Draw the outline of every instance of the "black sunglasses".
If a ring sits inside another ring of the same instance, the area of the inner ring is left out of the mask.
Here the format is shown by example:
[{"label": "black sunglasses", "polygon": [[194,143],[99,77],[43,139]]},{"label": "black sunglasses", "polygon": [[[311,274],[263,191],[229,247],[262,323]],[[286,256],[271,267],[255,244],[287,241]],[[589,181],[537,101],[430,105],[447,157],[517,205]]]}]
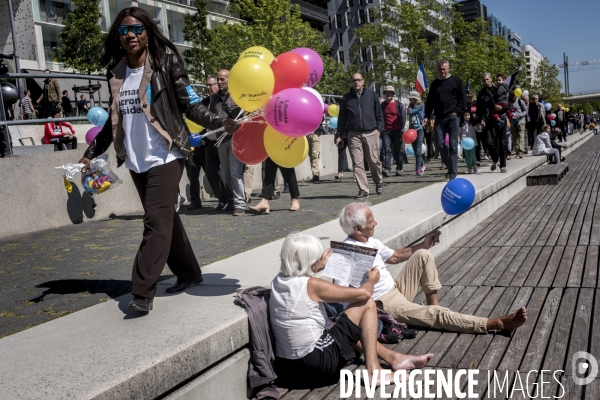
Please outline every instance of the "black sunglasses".
[{"label": "black sunglasses", "polygon": [[126,36],[129,32],[133,32],[136,35],[141,35],[143,31],[146,28],[141,24],[134,24],[129,26],[125,25],[120,25],[118,28],[118,33],[122,36]]}]

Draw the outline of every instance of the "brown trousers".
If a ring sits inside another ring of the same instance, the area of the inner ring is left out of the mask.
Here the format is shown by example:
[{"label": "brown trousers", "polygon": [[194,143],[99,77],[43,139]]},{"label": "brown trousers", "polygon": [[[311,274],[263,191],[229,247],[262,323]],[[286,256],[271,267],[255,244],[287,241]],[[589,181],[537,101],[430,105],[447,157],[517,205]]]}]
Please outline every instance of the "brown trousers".
[{"label": "brown trousers", "polygon": [[202,274],[198,263],[181,221],[175,210],[178,186],[183,172],[184,160],[179,159],[151,169],[143,173],[130,172],[144,208],[144,228],[143,237],[134,262],[132,274],[132,294],[149,298],[154,298],[158,281],[166,263],[173,273],[181,280],[193,280]]},{"label": "brown trousers", "polygon": [[433,255],[427,250],[422,249],[415,252],[408,260],[396,279],[396,286],[375,300],[399,322],[456,332],[473,333],[487,333],[487,318],[478,317],[454,312],[445,307],[437,306],[420,305],[412,302],[418,291],[419,287],[427,294],[440,289],[441,285],[438,278],[438,274]]},{"label": "brown trousers", "polygon": [[360,132],[352,131],[348,132],[348,138],[350,153],[354,168],[354,175],[359,189],[369,194],[369,187],[364,162],[365,158],[369,165],[373,182],[378,185],[382,183],[382,163],[379,157],[380,151],[379,144],[380,132],[376,130],[369,132]]}]

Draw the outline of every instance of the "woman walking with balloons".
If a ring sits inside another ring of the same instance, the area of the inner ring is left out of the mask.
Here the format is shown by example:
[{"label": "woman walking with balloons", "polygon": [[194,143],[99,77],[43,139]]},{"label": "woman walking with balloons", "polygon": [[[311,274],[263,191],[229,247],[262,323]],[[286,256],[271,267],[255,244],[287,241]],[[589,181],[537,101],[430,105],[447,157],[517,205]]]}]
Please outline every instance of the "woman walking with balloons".
[{"label": "woman walking with balloons", "polygon": [[84,173],[89,167],[91,159],[104,153],[113,141],[119,166],[124,163],[130,172],[144,208],[144,235],[133,265],[132,280],[132,293],[135,297],[129,304],[130,309],[145,312],[152,310],[156,286],[166,262],[178,281],[166,290],[170,293],[176,293],[202,281],[201,271],[181,221],[174,208],[180,179],[183,172],[184,158],[189,152],[189,132],[184,122],[181,110],[185,112],[187,118],[207,128],[215,129],[222,125],[230,131],[235,130],[235,121],[219,118],[208,111],[190,85],[186,70],[177,49],[163,34],[149,13],[137,6],[123,9],[117,16],[106,37],[100,64],[107,67],[110,96],[110,116],[79,162],[85,164]]}]

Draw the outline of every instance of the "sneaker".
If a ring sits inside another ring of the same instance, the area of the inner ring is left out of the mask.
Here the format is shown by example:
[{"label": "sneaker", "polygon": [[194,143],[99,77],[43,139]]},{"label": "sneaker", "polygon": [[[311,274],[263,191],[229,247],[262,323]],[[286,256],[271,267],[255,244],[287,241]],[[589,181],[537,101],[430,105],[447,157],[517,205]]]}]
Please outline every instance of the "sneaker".
[{"label": "sneaker", "polygon": [[219,202],[216,208],[218,210],[220,210],[226,207],[227,204],[223,202],[219,201]]},{"label": "sneaker", "polygon": [[368,197],[369,195],[370,194],[362,190],[361,189],[356,197],[357,199],[364,198]]},{"label": "sneaker", "polygon": [[395,175],[398,176],[402,176],[403,172],[403,170],[398,170],[397,168]]},{"label": "sneaker", "polygon": [[235,211],[235,208],[233,202],[229,202],[228,204],[227,202],[227,206],[222,210],[227,211]]},{"label": "sneaker", "polygon": [[376,192],[379,196],[380,195],[383,193],[383,186],[384,185],[380,184],[376,186]]},{"label": "sneaker", "polygon": [[421,170],[421,174],[424,173],[425,169],[426,169],[425,165],[422,165]]},{"label": "sneaker", "polygon": [[468,174],[473,174],[474,173],[472,169],[468,169],[468,173],[467,171]]},{"label": "sneaker", "polygon": [[176,204],[175,203],[175,208],[176,212],[178,212],[180,208],[184,203],[186,199],[179,194],[178,193],[178,198]]},{"label": "sneaker", "polygon": [[507,171],[507,169],[505,168],[501,168],[501,172],[500,170],[501,173],[506,173]]},{"label": "sneaker", "polygon": [[312,179],[310,180],[313,182],[318,182],[319,180],[319,176],[317,175],[313,175]]},{"label": "sneaker", "polygon": [[496,170],[496,167],[497,169],[495,162],[493,165],[492,163],[491,170],[492,171]]},{"label": "sneaker", "polygon": [[187,209],[188,212],[196,211],[202,209],[202,205],[201,204],[199,205],[195,204],[191,204]]},{"label": "sneaker", "polygon": [[473,169],[473,173],[477,173],[477,171],[478,171],[476,166],[474,166]]},{"label": "sneaker", "polygon": [[386,324],[384,323],[382,331],[378,338],[378,342],[386,344],[395,343],[399,341],[402,337],[402,332],[395,328],[393,324]]},{"label": "sneaker", "polygon": [[245,214],[245,212],[244,208],[238,207],[240,208],[235,208],[235,209],[232,215],[235,216],[241,216]]},{"label": "sneaker", "polygon": [[384,169],[382,172],[382,175],[385,177],[389,177],[391,175],[390,172],[390,171]]},{"label": "sneaker", "polygon": [[561,162],[565,162],[565,157],[562,157],[561,160]]},{"label": "sneaker", "polygon": [[485,160],[489,160],[489,159],[488,155],[485,155],[484,158]]},{"label": "sneaker", "polygon": [[420,168],[416,170],[416,174],[417,176],[421,176],[422,174],[422,169]]}]

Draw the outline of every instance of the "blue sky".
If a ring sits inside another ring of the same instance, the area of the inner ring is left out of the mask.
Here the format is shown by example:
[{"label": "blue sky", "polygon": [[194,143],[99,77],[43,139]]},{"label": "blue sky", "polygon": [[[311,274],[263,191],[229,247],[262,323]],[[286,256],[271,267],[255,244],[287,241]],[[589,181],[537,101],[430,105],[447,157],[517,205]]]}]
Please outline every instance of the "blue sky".
[{"label": "blue sky", "polygon": [[[600,0],[484,0],[481,2],[487,6],[488,12],[496,16],[505,26],[518,34],[522,39],[522,45],[530,43],[553,63],[558,64],[562,63],[564,51],[567,55],[570,63],[583,61],[600,59],[600,47],[597,42],[600,37]],[[578,67],[571,67],[569,80],[571,93],[594,90],[600,91],[600,64],[594,66]],[[560,69],[559,79],[563,84],[563,70]]]}]

